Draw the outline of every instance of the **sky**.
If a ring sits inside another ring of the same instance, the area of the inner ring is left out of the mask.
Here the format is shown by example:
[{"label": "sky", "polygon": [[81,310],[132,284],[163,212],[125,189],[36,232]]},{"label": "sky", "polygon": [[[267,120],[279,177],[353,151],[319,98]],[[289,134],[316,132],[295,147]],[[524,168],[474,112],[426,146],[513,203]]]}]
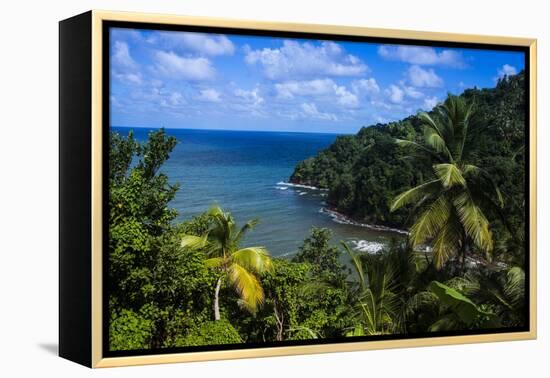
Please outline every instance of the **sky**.
[{"label": "sky", "polygon": [[460,94],[464,89],[494,87],[499,78],[520,72],[524,67],[524,54],[519,52],[336,41],[186,32],[112,28],[110,32],[110,113],[112,126],[305,132],[354,133],[364,126],[398,120],[422,110],[429,110],[445,99],[448,93]]}]

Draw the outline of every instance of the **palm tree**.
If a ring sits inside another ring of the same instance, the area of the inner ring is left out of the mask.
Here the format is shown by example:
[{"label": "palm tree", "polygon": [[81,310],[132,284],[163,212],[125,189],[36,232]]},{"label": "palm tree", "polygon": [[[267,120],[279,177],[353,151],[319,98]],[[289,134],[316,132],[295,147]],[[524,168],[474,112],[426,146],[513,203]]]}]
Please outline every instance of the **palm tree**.
[{"label": "palm tree", "polygon": [[361,259],[350,248],[345,242],[340,242],[345,250],[351,258],[351,262],[357,276],[359,286],[357,292],[352,296],[358,300],[355,306],[357,313],[356,315],[363,325],[346,334],[350,336],[377,335],[390,334],[397,328],[397,324],[399,312],[400,302],[398,295],[396,295],[395,270],[391,263],[385,259],[370,259],[365,268]]},{"label": "palm tree", "polygon": [[[478,277],[473,277],[469,272],[463,277],[454,277],[443,283],[436,281],[432,281],[425,290],[417,293],[404,304],[404,321],[408,323],[414,322],[414,326],[418,326],[418,316],[422,315],[423,321],[427,331],[432,332],[468,329],[493,328],[503,327],[502,319],[507,320],[506,326],[512,326],[521,325],[522,323],[510,323],[506,317],[512,315],[512,321],[518,320],[513,315],[521,314],[522,310],[518,306],[513,310],[509,307],[518,305],[522,294],[519,288],[522,283],[521,269],[513,268],[506,272],[500,272],[494,273],[500,275],[505,274],[506,280],[500,288],[512,298],[511,302],[507,302],[505,297],[499,297],[493,289],[501,284],[494,281],[485,276],[485,282],[480,281]],[[493,288],[487,288],[482,285],[488,283]]]},{"label": "palm tree", "polygon": [[240,298],[240,304],[252,313],[256,312],[258,306],[264,302],[264,292],[256,275],[272,270],[273,266],[269,253],[265,247],[253,247],[239,248],[239,244],[246,232],[254,227],[258,223],[257,219],[249,221],[243,226],[238,228],[232,215],[228,212],[223,211],[219,206],[212,206],[207,213],[214,223],[203,236],[184,235],[181,243],[182,247],[201,250],[205,252],[208,258],[205,263],[208,267],[216,270],[219,274],[214,293],[213,307],[215,320],[220,320],[219,295],[222,284],[226,282],[233,286]]},{"label": "palm tree", "polygon": [[486,170],[470,163],[476,152],[476,139],[483,130],[473,116],[473,105],[467,102],[461,97],[449,95],[445,102],[434,110],[434,117],[426,113],[418,114],[424,125],[424,136],[422,144],[404,140],[395,140],[400,145],[410,147],[433,163],[434,178],[402,193],[395,198],[391,206],[391,212],[410,204],[415,204],[414,210],[420,212],[410,230],[410,241],[414,249],[431,241],[436,269],[440,269],[446,261],[458,255],[462,257],[462,267],[464,271],[466,255],[472,247],[476,247],[490,256],[493,249],[493,239],[488,221],[482,209],[488,207],[503,208],[503,197]]},{"label": "palm tree", "polygon": [[469,272],[463,279],[462,290],[466,295],[490,306],[506,326],[520,326],[525,324],[525,274],[522,268],[515,266],[504,270],[494,271],[487,269],[476,270]]}]

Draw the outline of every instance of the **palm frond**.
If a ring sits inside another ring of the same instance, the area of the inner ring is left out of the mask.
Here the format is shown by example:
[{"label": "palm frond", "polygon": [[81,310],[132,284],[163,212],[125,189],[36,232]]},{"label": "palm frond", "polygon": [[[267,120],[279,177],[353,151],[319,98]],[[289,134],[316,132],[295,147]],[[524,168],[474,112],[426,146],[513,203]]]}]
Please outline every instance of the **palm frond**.
[{"label": "palm frond", "polygon": [[453,222],[452,217],[450,217],[443,227],[439,230],[433,242],[433,258],[436,269],[441,269],[445,263],[458,252],[458,248],[460,248],[461,232],[456,226],[456,222]]},{"label": "palm frond", "polygon": [[365,336],[365,332],[364,327],[360,325],[356,325],[345,333],[345,337],[352,337],[361,336]]},{"label": "palm frond", "polygon": [[459,125],[460,121],[460,116],[458,110],[457,96],[449,95],[443,103],[442,106],[438,108],[440,116],[440,123],[445,129],[447,133],[447,139],[450,143],[448,144],[454,145],[457,139],[456,137],[460,130],[457,130],[457,126]]},{"label": "palm frond", "polygon": [[204,260],[204,263],[207,268],[218,268],[222,267],[225,261],[225,259],[221,257],[215,257]]},{"label": "palm frond", "polygon": [[204,248],[208,243],[208,233],[205,234],[201,236],[189,235],[184,235],[182,238],[181,243],[181,247],[190,249],[195,250]]},{"label": "palm frond", "polygon": [[218,204],[214,204],[212,205],[211,205],[207,212],[208,215],[212,217],[216,217],[223,216],[226,214]]},{"label": "palm frond", "polygon": [[425,112],[421,112],[418,116],[425,126],[431,129],[439,135],[442,140],[446,140],[448,136],[448,130],[446,130],[443,126],[442,128],[442,123],[439,123],[434,120],[429,114]]},{"label": "palm frond", "polygon": [[366,284],[362,263],[360,259],[351,249],[344,241],[340,241],[341,245],[342,245],[349,256],[351,257],[352,265],[359,278],[360,282],[361,290],[365,290],[367,285]]},{"label": "palm frond", "polygon": [[264,300],[264,292],[256,276],[248,271],[246,268],[236,263],[232,263],[229,267],[228,274],[229,281],[234,287],[248,310],[254,314],[257,310],[258,306],[262,304]]},{"label": "palm frond", "polygon": [[397,210],[402,207],[412,203],[416,203],[420,201],[423,197],[428,196],[434,193],[437,187],[438,189],[440,180],[436,179],[422,184],[408,190],[402,193],[395,198],[391,205],[390,211],[392,212]]},{"label": "palm frond", "polygon": [[421,245],[430,239],[436,236],[436,235],[446,223],[451,213],[451,204],[448,200],[445,195],[441,195],[421,214],[413,225],[410,230],[410,239],[413,246],[414,247]]},{"label": "palm frond", "polygon": [[441,157],[438,155],[436,151],[426,147],[421,144],[412,141],[401,139],[395,139],[395,143],[400,146],[403,147],[407,147],[412,148],[412,149],[422,153],[438,161],[441,161]]},{"label": "palm frond", "polygon": [[372,292],[367,291],[364,296],[363,300],[360,304],[360,309],[362,310],[363,320],[365,324],[365,329],[368,335],[375,335],[380,333],[378,324],[377,319],[378,315],[378,311],[377,304]]},{"label": "palm frond", "polygon": [[466,181],[463,176],[460,170],[456,164],[448,163],[443,163],[441,164],[437,164],[433,166],[435,172],[437,177],[441,180],[441,182],[445,188],[449,188],[457,185],[464,186],[466,185]]},{"label": "palm frond", "polygon": [[448,147],[445,141],[440,134],[435,131],[432,127],[425,127],[424,132],[424,139],[426,144],[436,151],[444,154],[452,160],[452,156],[449,151]]},{"label": "palm frond", "polygon": [[209,237],[210,241],[213,245],[209,254],[212,255],[225,255],[230,254],[235,247],[233,237],[235,233],[235,221],[231,213],[223,211],[216,203],[209,208],[207,215],[213,220],[213,224],[209,231]]},{"label": "palm frond", "polygon": [[246,233],[248,231],[252,229],[259,223],[259,219],[253,219],[244,224],[235,236],[234,239],[236,243],[240,242]]},{"label": "palm frond", "polygon": [[269,253],[265,247],[248,247],[235,251],[231,256],[232,261],[238,264],[246,269],[259,273],[267,272],[273,270],[273,264],[271,259]]},{"label": "palm frond", "polygon": [[520,308],[523,306],[525,298],[525,273],[521,268],[517,267],[513,267],[508,270],[506,277],[506,282],[504,288],[504,293],[514,308]]},{"label": "palm frond", "polygon": [[487,219],[480,208],[475,204],[468,191],[465,191],[456,196],[454,200],[454,204],[465,231],[479,248],[489,253],[493,250],[493,243],[492,234],[489,228],[489,223]]},{"label": "palm frond", "polygon": [[457,147],[455,151],[455,155],[459,161],[462,159],[464,148],[466,146],[468,139],[470,123],[470,119],[472,112],[473,104],[467,104],[461,97],[457,97],[461,107],[460,112],[460,121],[458,126],[459,130],[459,134],[460,138],[457,144]]},{"label": "palm frond", "polygon": [[496,183],[491,176],[487,171],[479,167],[467,163],[464,167],[464,172],[465,176],[472,176],[481,181],[487,182],[492,188],[496,196],[498,205],[502,208],[504,205],[504,199],[501,192],[498,187]]},{"label": "palm frond", "polygon": [[515,160],[517,156],[524,152],[525,146],[526,145],[523,145],[520,147],[515,151],[513,153],[511,157],[511,160]]},{"label": "palm frond", "polygon": [[391,333],[397,325],[400,302],[398,297],[395,293],[394,274],[390,266],[384,265],[371,268],[367,267],[368,275],[368,286],[361,295],[359,305],[360,311],[365,328],[367,334],[371,335]]}]

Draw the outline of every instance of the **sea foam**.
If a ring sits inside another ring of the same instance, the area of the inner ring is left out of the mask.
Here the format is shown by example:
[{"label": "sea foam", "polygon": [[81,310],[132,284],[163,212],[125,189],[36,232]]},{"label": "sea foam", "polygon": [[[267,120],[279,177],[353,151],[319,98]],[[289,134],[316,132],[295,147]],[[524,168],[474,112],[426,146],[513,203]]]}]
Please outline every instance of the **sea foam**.
[{"label": "sea foam", "polygon": [[372,253],[372,254],[377,253],[384,249],[386,245],[384,243],[364,240],[352,240],[349,242],[353,245],[353,249],[363,252]]},{"label": "sea foam", "polygon": [[301,188],[306,189],[324,191],[328,191],[328,189],[320,188],[313,186],[305,185],[301,184],[297,184],[281,181],[277,183],[278,186],[287,187]]},{"label": "sea foam", "polygon": [[380,231],[392,232],[406,235],[410,234],[407,231],[388,227],[368,224],[355,221],[344,215],[338,212],[323,207],[319,211],[320,213],[324,213],[330,216],[334,222],[342,224],[346,224],[355,226],[368,228],[373,230]]}]

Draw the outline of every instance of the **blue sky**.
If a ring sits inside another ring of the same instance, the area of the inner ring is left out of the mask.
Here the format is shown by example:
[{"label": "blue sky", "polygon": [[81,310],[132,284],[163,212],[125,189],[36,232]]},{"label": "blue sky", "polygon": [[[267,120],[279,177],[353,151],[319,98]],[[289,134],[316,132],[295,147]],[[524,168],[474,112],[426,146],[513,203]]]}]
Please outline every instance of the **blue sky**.
[{"label": "blue sky", "polygon": [[245,130],[345,133],[353,133],[363,126],[397,120],[422,110],[429,110],[450,93],[457,94],[470,87],[494,87],[498,78],[519,72],[524,68],[524,54],[516,52],[413,46],[350,42],[176,32],[113,28],[111,32],[110,60],[111,90],[111,125],[118,126]]}]

